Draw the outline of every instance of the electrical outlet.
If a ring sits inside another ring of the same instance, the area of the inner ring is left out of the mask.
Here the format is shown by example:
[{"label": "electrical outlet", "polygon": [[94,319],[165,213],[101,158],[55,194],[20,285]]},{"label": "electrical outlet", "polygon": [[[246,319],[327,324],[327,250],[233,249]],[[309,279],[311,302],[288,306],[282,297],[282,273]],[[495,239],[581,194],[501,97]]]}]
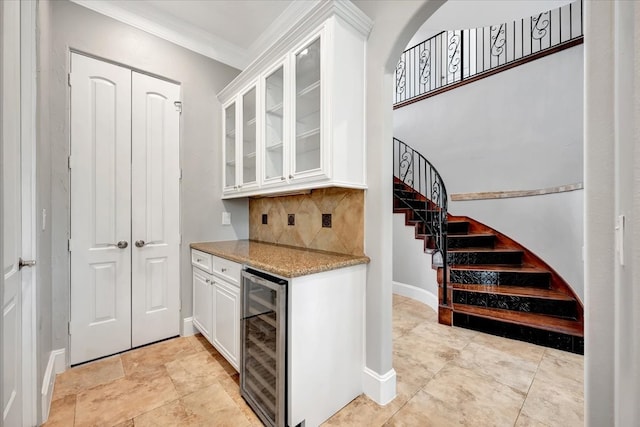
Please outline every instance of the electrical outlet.
[{"label": "electrical outlet", "polygon": [[290,226],[294,226],[295,224],[295,214],[288,214],[288,225]]},{"label": "electrical outlet", "polygon": [[262,224],[264,225],[268,224],[268,215],[266,214],[262,214]]}]

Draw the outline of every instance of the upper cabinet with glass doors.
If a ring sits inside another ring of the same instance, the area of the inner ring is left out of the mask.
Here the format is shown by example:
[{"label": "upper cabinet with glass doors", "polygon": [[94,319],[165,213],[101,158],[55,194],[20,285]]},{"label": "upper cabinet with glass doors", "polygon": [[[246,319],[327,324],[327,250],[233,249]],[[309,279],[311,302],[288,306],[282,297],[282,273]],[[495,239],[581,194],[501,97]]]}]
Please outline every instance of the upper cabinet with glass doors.
[{"label": "upper cabinet with glass doors", "polygon": [[[299,17],[310,24],[303,27],[316,29],[306,33],[301,26],[293,26],[293,33],[285,35],[266,52],[261,55],[217,96],[223,104],[224,138],[224,198],[271,194],[333,186],[353,188],[366,188],[364,116],[365,108],[365,45],[372,23],[360,10],[349,2],[326,1]],[[230,126],[232,122],[236,125],[232,133]],[[231,144],[236,151],[231,153]],[[237,115],[232,117],[230,109]]]},{"label": "upper cabinet with glass doors", "polygon": [[259,163],[256,159],[258,150],[257,97],[257,87],[253,85],[224,105],[223,112],[224,133],[223,154],[224,162],[223,167],[224,193],[237,193],[254,190],[258,187],[258,169]]}]

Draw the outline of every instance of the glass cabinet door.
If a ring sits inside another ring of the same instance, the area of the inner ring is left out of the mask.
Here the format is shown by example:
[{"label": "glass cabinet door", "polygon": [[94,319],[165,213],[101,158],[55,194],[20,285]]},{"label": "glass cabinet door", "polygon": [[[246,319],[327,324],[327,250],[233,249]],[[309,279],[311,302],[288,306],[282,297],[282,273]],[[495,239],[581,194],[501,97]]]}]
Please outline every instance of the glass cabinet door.
[{"label": "glass cabinet door", "polygon": [[317,169],[321,167],[321,53],[321,42],[319,37],[295,54],[295,140],[294,161],[294,173],[300,173]]},{"label": "glass cabinet door", "polygon": [[224,121],[225,143],[224,141],[225,171],[225,188],[232,188],[236,186],[236,130],[235,126],[236,118],[236,105],[235,102],[225,108]]},{"label": "glass cabinet door", "polygon": [[264,97],[265,109],[264,132],[264,177],[265,181],[277,179],[278,180],[284,179],[283,158],[283,147],[284,135],[283,116],[284,86],[284,68],[282,65],[264,79]]},{"label": "glass cabinet door", "polygon": [[255,183],[257,178],[256,159],[256,144],[257,140],[256,117],[256,88],[254,87],[242,96],[242,185]]}]

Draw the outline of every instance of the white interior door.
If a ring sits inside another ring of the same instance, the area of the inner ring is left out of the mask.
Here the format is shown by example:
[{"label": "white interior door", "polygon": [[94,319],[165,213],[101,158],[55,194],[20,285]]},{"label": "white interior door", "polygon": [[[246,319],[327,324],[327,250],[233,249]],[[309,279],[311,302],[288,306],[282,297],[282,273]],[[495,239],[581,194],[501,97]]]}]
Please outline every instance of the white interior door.
[{"label": "white interior door", "polygon": [[71,55],[71,237],[71,300],[70,357],[72,365],[131,348],[131,108],[131,70],[76,54]]},{"label": "white interior door", "polygon": [[23,395],[22,384],[22,282],[19,264],[21,253],[21,187],[20,128],[21,124],[20,71],[20,2],[2,2],[2,24],[0,28],[2,32],[2,134],[3,166],[2,170],[3,212],[3,258],[2,262],[4,283],[4,291],[2,297],[2,375],[2,426],[21,426],[23,422],[22,417],[22,399]]},{"label": "white interior door", "polygon": [[132,239],[135,243],[132,248],[132,343],[134,347],[177,335],[180,331],[180,301],[179,250],[180,246],[179,209],[180,170],[179,163],[179,111],[173,103],[180,100],[180,86],[139,73],[132,72]]}]

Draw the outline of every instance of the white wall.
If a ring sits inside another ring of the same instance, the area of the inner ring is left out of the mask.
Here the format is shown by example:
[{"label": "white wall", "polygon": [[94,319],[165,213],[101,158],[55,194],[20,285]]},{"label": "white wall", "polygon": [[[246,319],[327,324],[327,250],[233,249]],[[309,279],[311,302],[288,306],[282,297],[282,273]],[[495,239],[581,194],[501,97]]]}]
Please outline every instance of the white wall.
[{"label": "white wall", "polygon": [[[424,241],[415,239],[415,227],[405,225],[405,214],[393,214],[393,272],[394,292],[417,299],[427,304],[437,312],[437,297],[438,293],[437,270],[432,268],[432,254],[424,252]],[[407,287],[417,288],[412,289]]]},{"label": "white wall", "polygon": [[[449,195],[456,193],[538,189],[583,182],[583,93],[583,46],[580,45],[410,105],[394,111],[394,136],[417,149],[437,168],[444,180]],[[583,203],[581,190],[562,194],[521,198],[450,202],[451,214],[472,217],[518,241],[543,259],[567,281],[581,299],[584,295],[582,252]]]},{"label": "white wall", "polygon": [[[585,9],[585,126],[585,326],[585,426],[640,426],[640,406],[638,402],[640,390],[640,264],[640,150],[640,5],[636,2],[609,2],[587,1]],[[620,214],[625,216],[625,235],[616,235],[616,220]]]},{"label": "white wall", "polygon": [[[69,259],[66,240],[69,236],[69,177],[66,164],[69,151],[69,91],[67,83],[71,48],[179,82],[182,90],[183,112],[181,119],[181,166],[183,170],[181,201],[182,238],[181,261],[182,317],[189,317],[192,311],[191,270],[188,244],[194,241],[246,238],[248,234],[248,209],[246,200],[223,203],[220,198],[222,174],[220,170],[221,146],[220,140],[221,110],[215,94],[238,74],[237,70],[67,1],[48,2],[51,12],[50,69],[46,71],[50,87],[49,103],[42,109],[49,114],[50,131],[43,138],[50,146],[50,154],[40,146],[39,163],[49,163],[51,168],[51,187],[52,268],[53,348],[66,348],[68,344],[67,327],[69,308]],[[223,209],[232,213],[232,226],[220,226],[220,220]]]}]

